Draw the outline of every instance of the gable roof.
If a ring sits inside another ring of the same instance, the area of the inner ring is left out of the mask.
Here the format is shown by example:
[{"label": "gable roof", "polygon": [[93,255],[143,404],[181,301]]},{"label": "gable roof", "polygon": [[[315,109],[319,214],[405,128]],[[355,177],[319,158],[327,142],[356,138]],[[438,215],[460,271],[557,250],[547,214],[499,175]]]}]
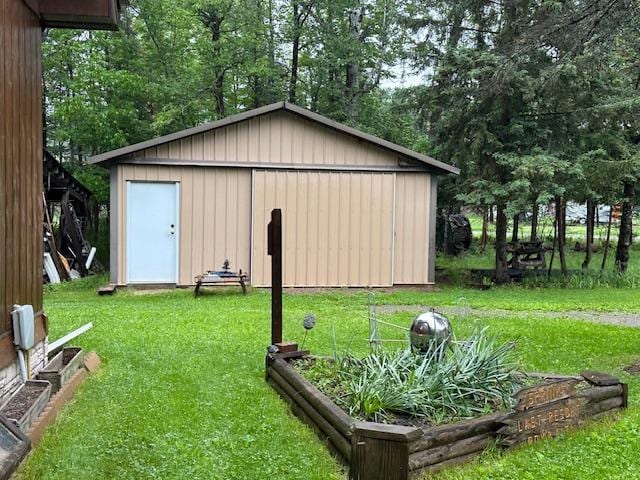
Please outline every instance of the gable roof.
[{"label": "gable roof", "polygon": [[276,111],[287,111],[317,123],[378,146],[405,156],[425,164],[439,174],[459,174],[459,169],[428,156],[419,153],[348,126],[334,121],[324,116],[287,102],[278,102],[272,104],[230,116],[223,119],[152,139],[97,155],[89,158],[88,163],[97,164],[120,158],[141,150],[201,133],[217,129]]}]

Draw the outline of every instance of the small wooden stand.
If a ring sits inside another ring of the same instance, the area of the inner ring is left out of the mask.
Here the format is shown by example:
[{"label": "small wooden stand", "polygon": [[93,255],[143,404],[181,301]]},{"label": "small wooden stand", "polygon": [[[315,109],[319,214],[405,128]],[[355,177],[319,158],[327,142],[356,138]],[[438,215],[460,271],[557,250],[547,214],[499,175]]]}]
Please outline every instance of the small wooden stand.
[{"label": "small wooden stand", "polygon": [[200,295],[202,287],[209,287],[233,284],[240,285],[243,295],[247,294],[246,285],[247,276],[240,270],[238,274],[226,274],[222,275],[211,273],[206,273],[202,275],[198,275],[195,277],[196,285],[194,291],[194,297]]}]

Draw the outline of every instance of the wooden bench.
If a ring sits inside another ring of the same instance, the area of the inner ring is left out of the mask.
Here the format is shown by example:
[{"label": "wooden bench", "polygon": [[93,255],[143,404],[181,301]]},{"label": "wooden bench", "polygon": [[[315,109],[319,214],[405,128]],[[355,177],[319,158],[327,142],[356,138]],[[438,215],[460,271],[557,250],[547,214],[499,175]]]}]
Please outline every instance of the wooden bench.
[{"label": "wooden bench", "polygon": [[534,242],[530,242],[512,243],[508,245],[507,250],[512,256],[508,264],[513,268],[523,270],[527,268],[542,269],[546,268],[545,252],[542,241],[536,241]]},{"label": "wooden bench", "polygon": [[240,270],[238,273],[225,271],[210,271],[195,277],[196,287],[195,285],[194,296],[200,295],[202,287],[209,287],[235,284],[240,285],[243,295],[247,293],[246,287],[247,275]]}]

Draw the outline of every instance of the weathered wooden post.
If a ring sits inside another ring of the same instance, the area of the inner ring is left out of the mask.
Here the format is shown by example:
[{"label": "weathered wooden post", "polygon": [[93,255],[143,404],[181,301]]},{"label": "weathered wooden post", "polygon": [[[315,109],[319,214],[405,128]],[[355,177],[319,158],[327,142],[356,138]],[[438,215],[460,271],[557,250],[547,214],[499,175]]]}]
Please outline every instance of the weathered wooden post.
[{"label": "weathered wooden post", "polygon": [[351,456],[349,474],[349,480],[407,480],[409,476],[409,444],[422,436],[422,430],[417,428],[366,422],[355,422],[351,442]]},{"label": "weathered wooden post", "polygon": [[292,342],[283,342],[282,335],[282,286],[283,282],[282,277],[282,215],[280,209],[273,209],[271,213],[271,220],[268,226],[268,253],[271,257],[271,276],[272,288],[271,317],[271,344],[275,346],[280,353],[291,352],[297,350],[297,344]]},{"label": "weathered wooden post", "polygon": [[271,280],[272,284],[271,307],[271,340],[272,346],[282,342],[282,232],[281,209],[274,209],[271,213],[271,220],[268,226],[268,253],[271,257]]}]

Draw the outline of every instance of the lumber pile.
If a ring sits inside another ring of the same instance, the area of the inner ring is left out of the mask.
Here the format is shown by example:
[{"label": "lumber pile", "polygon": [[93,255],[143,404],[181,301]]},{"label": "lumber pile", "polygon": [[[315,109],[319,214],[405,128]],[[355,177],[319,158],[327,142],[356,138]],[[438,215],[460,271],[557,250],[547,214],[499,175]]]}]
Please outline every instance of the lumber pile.
[{"label": "lumber pile", "polygon": [[50,213],[51,209],[43,192],[44,219],[43,223],[44,263],[43,279],[45,283],[57,283],[86,276],[98,265],[95,259],[96,248],[91,246],[84,236],[81,220],[77,216],[73,205],[68,196],[63,196],[58,213],[57,224],[55,228],[52,222]]}]

